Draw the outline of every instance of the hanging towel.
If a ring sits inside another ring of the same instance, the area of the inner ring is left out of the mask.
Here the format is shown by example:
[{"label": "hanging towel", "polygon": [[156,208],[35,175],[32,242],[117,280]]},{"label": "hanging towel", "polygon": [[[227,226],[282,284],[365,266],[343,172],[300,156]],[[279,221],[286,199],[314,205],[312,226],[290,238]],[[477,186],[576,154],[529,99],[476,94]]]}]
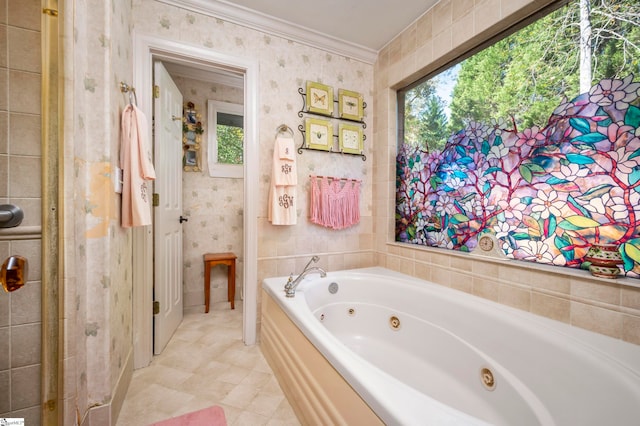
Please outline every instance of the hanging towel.
[{"label": "hanging towel", "polygon": [[271,185],[269,194],[268,219],[273,225],[292,225],[296,224],[297,217],[295,205],[296,196],[297,174],[295,151],[295,147],[293,137],[288,134],[279,133],[276,137],[274,148]]},{"label": "hanging towel", "polygon": [[145,115],[134,104],[128,104],[122,113],[121,132],[120,165],[123,171],[122,210],[121,217],[121,225],[126,228],[130,227],[151,225],[151,192],[146,180],[152,180],[156,177],[147,138],[147,121]]},{"label": "hanging towel", "polygon": [[360,181],[356,180],[348,179],[342,184],[343,179],[331,179],[327,177],[321,177],[311,176],[311,186],[310,221],[319,225],[335,229],[343,229],[359,223],[360,217],[359,199],[360,197]]}]

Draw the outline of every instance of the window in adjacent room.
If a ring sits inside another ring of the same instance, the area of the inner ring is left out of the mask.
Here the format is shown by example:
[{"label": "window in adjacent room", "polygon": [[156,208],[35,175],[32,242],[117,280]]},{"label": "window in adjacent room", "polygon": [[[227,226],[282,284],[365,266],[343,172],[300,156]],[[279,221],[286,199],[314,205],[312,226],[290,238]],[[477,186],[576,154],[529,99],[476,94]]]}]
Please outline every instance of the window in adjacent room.
[{"label": "window in adjacent room", "polygon": [[208,150],[209,176],[216,177],[243,178],[244,133],[243,126],[244,119],[243,115],[244,111],[243,105],[217,101],[209,100],[208,107]]}]

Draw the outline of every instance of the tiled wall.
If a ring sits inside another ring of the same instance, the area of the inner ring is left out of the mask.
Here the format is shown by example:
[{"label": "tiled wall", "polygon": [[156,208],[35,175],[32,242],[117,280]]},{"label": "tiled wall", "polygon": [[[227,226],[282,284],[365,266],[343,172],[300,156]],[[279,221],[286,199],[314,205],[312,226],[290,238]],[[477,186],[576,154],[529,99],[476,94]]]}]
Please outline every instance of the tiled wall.
[{"label": "tiled wall", "polygon": [[[203,312],[204,300],[203,282],[204,278],[203,252],[232,252],[238,256],[236,264],[236,297],[240,296],[243,280],[243,227],[244,179],[214,178],[209,176],[207,160],[208,149],[207,142],[207,134],[209,130],[207,100],[244,104],[244,90],[211,82],[201,81],[176,75],[173,79],[183,95],[183,102],[193,102],[201,117],[204,128],[201,153],[202,172],[183,172],[183,211],[189,221],[183,224],[183,290],[185,311]],[[211,303],[227,301],[227,268],[223,266],[211,269]]]},{"label": "tiled wall", "polygon": [[0,290],[0,418],[9,417],[25,418],[25,424],[40,424],[40,410],[41,286],[40,255],[40,164],[41,160],[40,135],[40,87],[41,71],[40,38],[40,0],[17,1],[0,0],[0,204],[15,204],[22,208],[25,216],[21,225],[15,228],[0,228],[0,265],[9,255],[21,255],[27,258],[29,265],[29,277],[26,286],[11,293]]},{"label": "tiled wall", "polygon": [[508,305],[640,345],[640,288],[634,279],[609,280],[593,278],[587,271],[572,271],[515,261],[501,262],[475,258],[467,254],[432,248],[393,243],[394,232],[396,128],[396,90],[401,87],[439,68],[463,53],[552,1],[512,0],[473,0],[464,1],[442,0],[410,26],[381,51],[375,67],[375,118],[374,139],[381,148],[375,150],[373,201],[375,246],[378,264]]}]

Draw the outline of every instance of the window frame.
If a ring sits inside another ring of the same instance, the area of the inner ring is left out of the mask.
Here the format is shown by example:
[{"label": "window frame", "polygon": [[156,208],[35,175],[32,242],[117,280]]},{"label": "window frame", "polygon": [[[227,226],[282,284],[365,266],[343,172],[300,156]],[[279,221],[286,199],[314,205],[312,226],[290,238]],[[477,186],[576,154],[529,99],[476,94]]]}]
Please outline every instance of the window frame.
[{"label": "window frame", "polygon": [[244,159],[242,164],[227,164],[218,162],[217,116],[218,112],[223,113],[239,115],[244,116],[244,106],[240,104],[213,100],[207,100],[207,115],[208,121],[207,144],[208,152],[207,154],[209,174],[210,177],[232,178],[240,179],[244,177]]}]

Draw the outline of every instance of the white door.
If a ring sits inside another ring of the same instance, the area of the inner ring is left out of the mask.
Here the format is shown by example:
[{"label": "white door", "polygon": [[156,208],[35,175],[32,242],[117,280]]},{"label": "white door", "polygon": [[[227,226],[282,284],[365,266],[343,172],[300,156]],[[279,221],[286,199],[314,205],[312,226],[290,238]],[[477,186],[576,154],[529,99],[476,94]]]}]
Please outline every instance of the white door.
[{"label": "white door", "polygon": [[156,174],[154,193],[159,194],[159,205],[154,208],[154,301],[159,303],[159,313],[154,316],[154,354],[160,354],[166,345],[183,318],[183,301],[182,282],[183,278],[182,259],[182,226],[181,222],[182,204],[182,95],[161,62],[154,62],[154,85],[159,86],[159,96],[154,98],[154,150]]}]

